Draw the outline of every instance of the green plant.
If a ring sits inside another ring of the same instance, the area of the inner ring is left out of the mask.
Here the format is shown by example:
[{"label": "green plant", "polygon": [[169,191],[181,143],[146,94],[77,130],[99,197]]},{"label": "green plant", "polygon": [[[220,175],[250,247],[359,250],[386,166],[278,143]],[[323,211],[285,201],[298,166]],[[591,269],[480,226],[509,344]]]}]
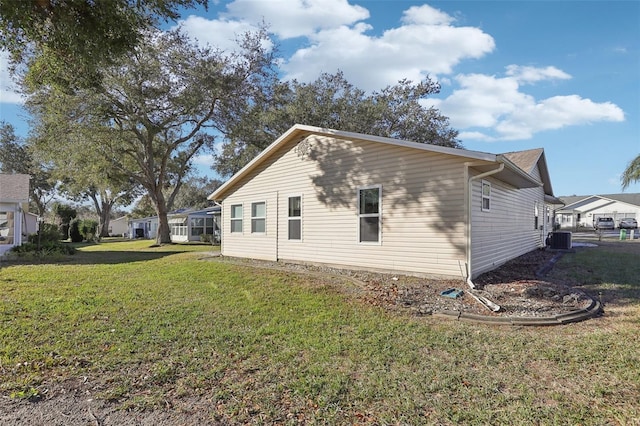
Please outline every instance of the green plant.
[{"label": "green plant", "polygon": [[80,222],[80,232],[85,241],[90,241],[94,239],[96,235],[98,226],[98,222],[94,220],[89,219],[85,219]]},{"label": "green plant", "polygon": [[41,242],[41,244],[49,242],[53,242],[58,243],[62,238],[60,231],[58,226],[54,224],[44,223],[40,223],[38,233],[34,234],[30,234],[28,237],[28,242],[35,243]]},{"label": "green plant", "polygon": [[42,396],[36,388],[32,387],[27,387],[29,388],[14,391],[10,393],[10,397],[16,399],[24,399],[33,401],[41,398]]},{"label": "green plant", "polygon": [[77,250],[72,246],[58,241],[55,242],[49,241],[39,244],[30,242],[12,248],[9,253],[14,256],[20,258],[36,258],[40,259],[53,256],[62,255],[71,255],[75,254]]},{"label": "green plant", "polygon": [[84,239],[80,229],[81,222],[79,219],[75,218],[70,221],[69,226],[69,239],[74,243],[82,242],[83,240]]}]

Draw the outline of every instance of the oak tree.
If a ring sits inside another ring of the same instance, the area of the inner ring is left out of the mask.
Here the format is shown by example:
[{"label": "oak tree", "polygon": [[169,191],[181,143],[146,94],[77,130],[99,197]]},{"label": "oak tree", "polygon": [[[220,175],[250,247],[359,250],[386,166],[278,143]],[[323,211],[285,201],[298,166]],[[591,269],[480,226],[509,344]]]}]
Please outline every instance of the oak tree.
[{"label": "oak tree", "polygon": [[228,123],[241,114],[240,110],[263,96],[263,90],[271,85],[274,77],[272,52],[267,49],[265,30],[244,34],[239,40],[239,49],[232,53],[195,45],[179,30],[164,33],[160,32],[147,33],[144,42],[114,65],[104,70],[102,88],[87,88],[71,93],[63,93],[52,88],[42,89],[32,95],[27,104],[38,122],[39,133],[45,135],[43,149],[56,150],[69,144],[59,144],[61,138],[72,138],[85,146],[92,156],[99,156],[108,162],[115,173],[122,174],[143,187],[153,203],[159,218],[157,243],[170,243],[167,212],[193,165],[193,160],[196,155],[213,149],[215,137],[226,133]]}]

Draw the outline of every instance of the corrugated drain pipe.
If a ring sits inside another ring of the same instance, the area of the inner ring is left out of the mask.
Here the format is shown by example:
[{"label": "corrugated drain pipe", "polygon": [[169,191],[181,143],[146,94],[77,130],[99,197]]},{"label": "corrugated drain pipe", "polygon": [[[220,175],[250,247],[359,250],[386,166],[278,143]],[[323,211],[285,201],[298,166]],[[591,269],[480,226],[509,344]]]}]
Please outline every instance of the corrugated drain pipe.
[{"label": "corrugated drain pipe", "polygon": [[[472,202],[473,198],[472,181],[484,178],[491,175],[501,172],[505,168],[505,163],[500,163],[499,168],[485,172],[475,176],[469,176],[469,167],[476,165],[481,165],[478,163],[465,163],[465,172],[468,177],[467,192],[468,202],[467,209],[467,229],[466,244],[467,248],[466,253],[467,274],[466,281],[469,286],[474,290],[475,286],[471,279],[472,269],[471,243],[472,227]],[[481,164],[485,165],[486,163]]]}]

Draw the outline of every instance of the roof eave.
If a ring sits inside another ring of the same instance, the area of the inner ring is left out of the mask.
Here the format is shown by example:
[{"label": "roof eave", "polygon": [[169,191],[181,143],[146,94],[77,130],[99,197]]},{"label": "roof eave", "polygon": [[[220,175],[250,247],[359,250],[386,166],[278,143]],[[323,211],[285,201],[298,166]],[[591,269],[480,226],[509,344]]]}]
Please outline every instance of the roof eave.
[{"label": "roof eave", "polygon": [[295,124],[257,156],[235,174],[215,191],[207,197],[208,200],[217,201],[221,201],[226,193],[232,188],[235,183],[260,164],[282,145],[290,140],[294,137],[300,134],[317,134],[331,136],[348,139],[353,139],[369,141],[439,153],[458,156],[475,160],[482,160],[492,162],[496,162],[496,155],[487,153],[439,146],[395,139],[391,138],[376,136],[305,125]]}]

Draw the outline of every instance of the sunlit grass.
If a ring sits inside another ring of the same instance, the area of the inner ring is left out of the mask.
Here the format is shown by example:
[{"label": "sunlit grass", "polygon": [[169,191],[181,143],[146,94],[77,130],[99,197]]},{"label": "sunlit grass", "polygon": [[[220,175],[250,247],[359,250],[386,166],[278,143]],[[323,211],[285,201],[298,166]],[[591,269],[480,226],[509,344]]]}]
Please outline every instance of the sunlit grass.
[{"label": "sunlit grass", "polygon": [[[610,302],[611,311],[618,314],[575,324],[546,328],[492,327],[397,315],[357,301],[321,278],[257,269],[206,259],[212,247],[204,245],[150,247],[150,241],[133,241],[81,246],[79,253],[57,264],[5,265],[0,270],[0,392],[18,398],[45,394],[52,383],[82,377],[98,385],[98,397],[113,401],[124,407],[155,407],[172,398],[203,398],[211,401],[211,419],[237,423],[420,424],[632,424],[640,418],[640,369],[640,344],[637,258],[620,256],[616,268],[582,253],[568,255],[562,260],[573,274],[586,262],[601,281],[594,284],[575,274],[574,279],[588,286],[604,286],[623,296]],[[619,312],[617,300],[627,308]]]}]

